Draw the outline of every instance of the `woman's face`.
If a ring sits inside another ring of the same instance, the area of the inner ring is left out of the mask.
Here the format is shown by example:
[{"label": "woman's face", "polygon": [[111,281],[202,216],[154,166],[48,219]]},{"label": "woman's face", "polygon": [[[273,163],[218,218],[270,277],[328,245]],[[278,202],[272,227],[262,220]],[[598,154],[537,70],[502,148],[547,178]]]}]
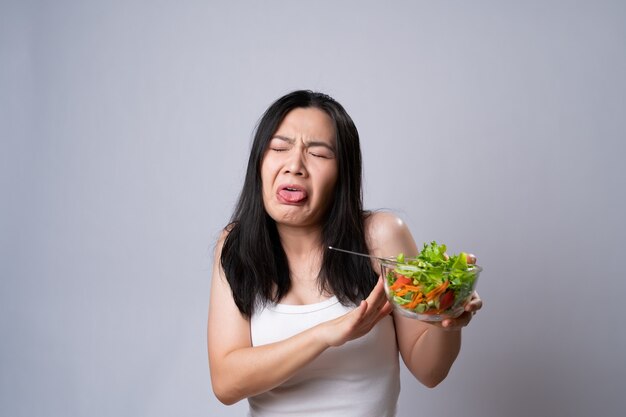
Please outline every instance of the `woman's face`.
[{"label": "woman's face", "polygon": [[322,110],[315,108],[296,108],[288,113],[269,142],[261,164],[261,175],[264,206],[269,215],[280,225],[299,226],[315,226],[320,225],[323,217],[330,205],[337,178],[336,135],[332,119]]}]

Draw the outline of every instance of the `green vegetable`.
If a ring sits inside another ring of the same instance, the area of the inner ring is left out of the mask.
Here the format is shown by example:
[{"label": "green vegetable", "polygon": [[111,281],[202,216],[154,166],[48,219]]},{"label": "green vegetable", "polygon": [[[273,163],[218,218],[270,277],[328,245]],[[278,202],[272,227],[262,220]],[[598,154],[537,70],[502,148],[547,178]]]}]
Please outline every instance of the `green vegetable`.
[{"label": "green vegetable", "polygon": [[402,253],[397,256],[395,268],[389,271],[386,277],[390,295],[394,301],[404,309],[421,314],[439,314],[454,315],[459,314],[463,311],[462,307],[471,295],[480,268],[473,265],[468,265],[468,257],[466,253],[462,252],[457,255],[448,256],[446,252],[446,245],[439,245],[435,241],[424,245],[422,250],[416,258],[406,258]]}]

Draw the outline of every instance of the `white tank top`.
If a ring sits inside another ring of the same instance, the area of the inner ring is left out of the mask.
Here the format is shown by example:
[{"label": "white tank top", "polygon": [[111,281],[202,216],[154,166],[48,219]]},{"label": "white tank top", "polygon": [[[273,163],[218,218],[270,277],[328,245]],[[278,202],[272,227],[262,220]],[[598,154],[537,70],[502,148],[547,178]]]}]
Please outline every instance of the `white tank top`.
[{"label": "white tank top", "polygon": [[[396,415],[396,408],[400,387],[398,350],[393,319],[389,316],[383,319],[366,335],[341,346],[328,349],[283,384],[269,391],[249,398],[249,417],[293,416],[312,417],[318,416],[331,417],[390,417]],[[322,302],[308,305],[292,305],[280,304],[270,305],[254,314],[251,319],[251,334],[253,347],[283,340],[325,321],[331,320],[348,312],[355,307],[344,307],[334,296]]]}]

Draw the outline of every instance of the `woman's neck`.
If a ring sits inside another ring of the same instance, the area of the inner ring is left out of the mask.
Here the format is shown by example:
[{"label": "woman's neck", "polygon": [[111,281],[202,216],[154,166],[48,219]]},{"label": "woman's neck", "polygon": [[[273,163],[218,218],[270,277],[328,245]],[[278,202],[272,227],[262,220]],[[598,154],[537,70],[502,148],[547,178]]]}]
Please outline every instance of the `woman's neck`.
[{"label": "woman's neck", "polygon": [[277,229],[284,251],[289,259],[309,257],[323,253],[322,242],[322,230],[318,227],[295,227],[283,225],[277,225]]},{"label": "woman's neck", "polygon": [[291,283],[291,288],[281,302],[288,304],[309,304],[320,301],[332,295],[322,291],[318,280],[323,258],[322,234],[320,228],[291,227],[283,225],[277,225],[278,233],[289,264],[289,272]]}]

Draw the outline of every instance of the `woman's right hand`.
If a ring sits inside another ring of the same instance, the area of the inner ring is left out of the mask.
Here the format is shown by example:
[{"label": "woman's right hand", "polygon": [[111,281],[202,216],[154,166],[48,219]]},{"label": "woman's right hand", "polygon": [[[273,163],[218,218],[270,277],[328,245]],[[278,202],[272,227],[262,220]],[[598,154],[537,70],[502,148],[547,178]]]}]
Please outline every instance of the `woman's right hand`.
[{"label": "woman's right hand", "polygon": [[327,344],[334,347],[340,346],[351,340],[356,339],[368,333],[381,319],[390,314],[392,308],[385,295],[382,278],[379,277],[377,284],[369,295],[365,300],[361,301],[360,305],[350,312],[333,320],[324,323],[320,325],[322,329],[322,336]]},{"label": "woman's right hand", "polygon": [[220,256],[225,233],[216,247],[211,288],[207,333],[207,341],[212,387],[217,398],[225,404],[232,404],[242,399],[270,390],[287,380],[331,346],[339,346],[350,340],[356,339],[370,331],[376,323],[391,311],[391,307],[386,300],[381,279],[368,297],[354,310],[336,319],[322,323],[281,341],[253,347],[251,338],[250,321],[239,312],[220,263]]}]

